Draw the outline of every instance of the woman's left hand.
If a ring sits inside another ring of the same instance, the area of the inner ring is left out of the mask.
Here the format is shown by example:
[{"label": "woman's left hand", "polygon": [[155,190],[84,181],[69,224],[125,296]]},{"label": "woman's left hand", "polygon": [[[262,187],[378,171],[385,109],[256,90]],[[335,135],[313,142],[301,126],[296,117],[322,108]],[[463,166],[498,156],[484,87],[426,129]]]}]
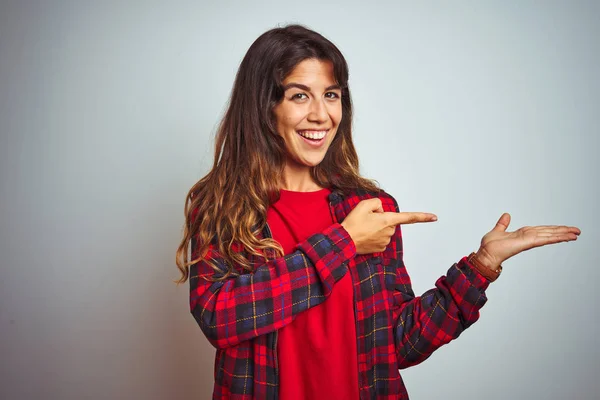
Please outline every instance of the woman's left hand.
[{"label": "woman's left hand", "polygon": [[510,214],[504,213],[498,221],[495,227],[482,238],[480,247],[477,253],[477,259],[484,265],[495,270],[507,259],[519,253],[536,247],[540,247],[545,245],[576,240],[581,231],[577,227],[559,226],[526,226],[512,232],[506,232],[511,219]]}]

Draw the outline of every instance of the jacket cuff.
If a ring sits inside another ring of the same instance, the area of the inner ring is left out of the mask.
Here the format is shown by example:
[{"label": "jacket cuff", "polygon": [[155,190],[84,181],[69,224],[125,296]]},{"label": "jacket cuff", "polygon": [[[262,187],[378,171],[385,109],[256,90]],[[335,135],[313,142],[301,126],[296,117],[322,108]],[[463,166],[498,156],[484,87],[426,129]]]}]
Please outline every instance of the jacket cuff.
[{"label": "jacket cuff", "polygon": [[478,269],[468,261],[468,257],[464,256],[456,265],[456,269],[460,271],[473,286],[477,289],[482,291],[486,290],[489,285],[490,281],[478,271]]},{"label": "jacket cuff", "polygon": [[347,271],[347,262],[356,256],[356,246],[346,229],[339,223],[334,223],[321,233],[313,235],[303,242],[298,245],[298,249],[302,250],[312,262],[321,278],[325,282],[336,281],[342,278]]}]

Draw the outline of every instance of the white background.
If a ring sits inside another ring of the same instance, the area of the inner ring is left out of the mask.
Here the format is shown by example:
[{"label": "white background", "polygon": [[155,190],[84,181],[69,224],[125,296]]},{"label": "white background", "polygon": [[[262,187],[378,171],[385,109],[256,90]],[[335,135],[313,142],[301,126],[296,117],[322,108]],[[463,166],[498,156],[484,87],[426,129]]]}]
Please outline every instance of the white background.
[{"label": "white background", "polygon": [[354,135],[364,176],[374,178],[397,199],[402,210],[435,212],[438,223],[404,227],[405,260],[417,293],[425,292],[452,264],[475,249],[503,212],[512,213],[511,230],[525,225],[564,224],[579,226],[583,233],[578,241],[532,250],[507,261],[503,276],[490,287],[480,321],[421,365],[401,372],[413,399],[593,399],[599,394],[598,245],[600,77],[600,7],[598,2],[462,1],[424,4],[409,2],[208,2],[32,1],[2,1],[0,8],[0,399],[208,399],[212,391],[214,352],[188,311],[188,285],[175,287],[174,255],[182,231],[184,198],[189,188],[207,172],[212,160],[214,130],[224,110],[239,62],[254,39],[270,28],[292,22],[302,23],[331,39],[348,58],[355,111]]}]

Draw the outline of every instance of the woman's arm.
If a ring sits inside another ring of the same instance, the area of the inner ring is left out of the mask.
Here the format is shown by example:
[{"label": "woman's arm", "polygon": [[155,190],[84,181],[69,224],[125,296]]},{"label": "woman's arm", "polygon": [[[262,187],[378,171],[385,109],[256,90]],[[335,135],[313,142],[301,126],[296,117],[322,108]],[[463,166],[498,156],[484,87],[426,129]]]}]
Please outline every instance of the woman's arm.
[{"label": "woman's arm", "polygon": [[[341,224],[335,223],[321,233],[316,234],[299,244],[295,252],[270,261],[256,268],[254,272],[237,276],[218,282],[207,281],[204,277],[215,276],[215,270],[204,260],[190,267],[190,302],[191,312],[209,341],[218,349],[236,345],[246,340],[275,331],[290,323],[297,314],[323,302],[330,294],[335,283],[346,274],[348,261],[356,255],[356,248],[348,233]],[[225,262],[212,242],[204,259],[212,259],[219,269],[226,271]],[[192,239],[192,255],[196,249],[196,243]]]},{"label": "woman's arm", "polygon": [[[447,275],[438,279],[435,289],[430,290],[420,297],[415,297],[410,285],[410,281],[403,262],[402,237],[399,225],[395,234],[395,238],[384,254],[384,262],[392,266],[396,273],[397,281],[394,298],[395,335],[398,363],[399,368],[405,368],[423,361],[435,350],[458,336],[479,318],[479,311],[486,301],[485,290],[489,284],[484,274],[494,280],[501,268],[501,264],[508,259],[524,251],[539,247],[565,242],[575,241],[582,232],[575,226],[554,225],[526,226],[511,232],[507,231],[511,218],[509,213],[503,213],[493,229],[483,237],[474,259],[478,265],[472,265],[465,256],[449,269]],[[385,201],[398,212],[398,205],[390,195]]]},{"label": "woman's arm", "polygon": [[[396,271],[396,286],[394,292],[394,304],[395,338],[398,363],[398,368],[402,369],[419,363],[425,360],[438,348],[456,338],[479,318],[479,311],[486,301],[485,290],[490,283],[470,265],[465,257],[449,269],[446,276],[439,277],[434,288],[426,292],[421,296],[415,297],[411,286],[411,282],[403,262],[403,250],[401,229],[399,224],[389,247],[384,253],[384,263]],[[397,202],[390,196],[395,211],[399,212]],[[384,205],[390,202],[383,200]]]}]

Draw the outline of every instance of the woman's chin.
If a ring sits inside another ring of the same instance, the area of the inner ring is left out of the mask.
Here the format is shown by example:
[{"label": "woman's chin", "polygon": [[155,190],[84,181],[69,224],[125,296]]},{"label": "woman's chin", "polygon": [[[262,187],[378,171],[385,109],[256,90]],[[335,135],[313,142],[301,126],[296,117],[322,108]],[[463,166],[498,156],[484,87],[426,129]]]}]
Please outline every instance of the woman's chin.
[{"label": "woman's chin", "polygon": [[305,160],[302,164],[310,168],[318,166],[323,160],[323,158],[320,158],[318,159]]},{"label": "woman's chin", "polygon": [[310,168],[315,167],[321,163],[323,161],[324,157],[316,157],[298,158],[296,157],[292,159],[290,164],[290,160],[288,157],[288,163],[291,167],[292,165],[296,168]]}]

